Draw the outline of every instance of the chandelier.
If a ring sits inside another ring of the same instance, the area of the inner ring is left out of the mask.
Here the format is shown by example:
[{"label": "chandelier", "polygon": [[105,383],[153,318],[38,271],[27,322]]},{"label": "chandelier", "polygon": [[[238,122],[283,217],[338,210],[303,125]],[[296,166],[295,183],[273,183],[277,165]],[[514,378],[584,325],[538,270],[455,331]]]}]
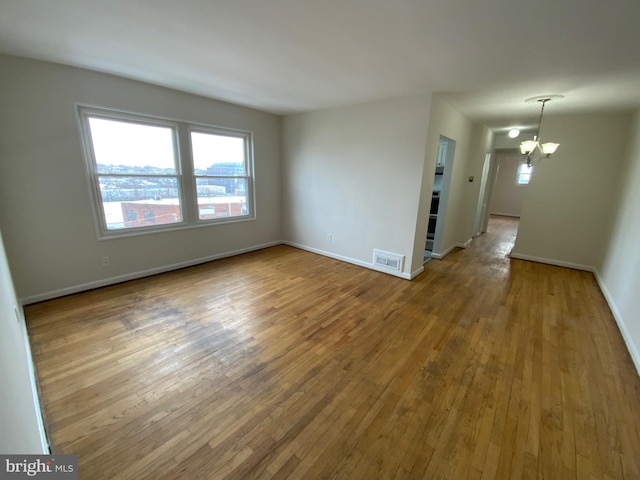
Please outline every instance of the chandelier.
[{"label": "chandelier", "polygon": [[525,100],[529,103],[537,102],[541,103],[541,109],[538,124],[538,128],[533,140],[522,141],[520,147],[521,152],[527,163],[529,168],[543,158],[548,158],[556,151],[560,144],[551,142],[541,143],[540,134],[545,104],[554,99],[560,99],[564,97],[560,95],[544,95],[546,96],[534,97]]}]

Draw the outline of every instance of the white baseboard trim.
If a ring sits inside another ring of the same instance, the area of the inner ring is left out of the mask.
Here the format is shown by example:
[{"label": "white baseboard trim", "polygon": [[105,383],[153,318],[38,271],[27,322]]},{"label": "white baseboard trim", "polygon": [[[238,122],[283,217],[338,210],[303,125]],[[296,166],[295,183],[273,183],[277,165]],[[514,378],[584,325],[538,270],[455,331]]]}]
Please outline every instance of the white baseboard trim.
[{"label": "white baseboard trim", "polygon": [[411,281],[412,280],[422,273],[424,272],[424,266],[422,265],[415,271],[411,272],[410,277]]},{"label": "white baseboard trim", "polygon": [[456,243],[455,246],[456,247],[465,249],[469,247],[470,246],[472,242],[472,238],[469,238],[466,242],[462,243]]},{"label": "white baseboard trim", "polygon": [[313,253],[349,263],[401,278],[410,280],[422,272],[424,270],[423,266],[411,274],[407,273],[401,272],[396,273],[378,268],[372,263],[366,262],[352,258],[315,248],[293,242],[283,241],[283,244]]},{"label": "white baseboard trim", "polygon": [[463,248],[467,248],[462,244],[454,244],[441,253],[432,252],[431,257],[437,259],[441,259],[443,258],[456,248],[458,247]]},{"label": "white baseboard trim", "polygon": [[515,252],[511,252],[510,257],[516,259],[531,261],[546,264],[579,270],[588,271],[594,273],[595,271],[595,267],[567,262],[559,260],[551,259],[540,257],[532,256]]},{"label": "white baseboard trim", "polygon": [[598,270],[594,269],[593,273],[607,303],[617,324],[635,367],[639,377],[640,375],[640,353],[634,343],[623,319],[610,293],[602,279]]},{"label": "white baseboard trim", "polygon": [[525,255],[511,252],[510,257],[512,258],[537,262],[557,266],[586,271],[593,273],[599,287],[607,303],[622,336],[628,351],[631,357],[639,377],[640,375],[640,352],[634,343],[623,319],[613,299],[601,277],[597,268],[593,266],[582,265],[573,263]]},{"label": "white baseboard trim", "polygon": [[520,214],[506,213],[491,212],[490,215],[503,216],[516,218],[520,218],[521,216]]},{"label": "white baseboard trim", "polygon": [[190,260],[178,263],[135,272],[76,285],[35,295],[20,298],[19,302],[22,306],[85,291],[141,278],[184,268],[220,259],[230,257],[279,245],[287,245],[356,265],[409,280],[413,279],[424,271],[424,266],[419,267],[416,271],[409,273],[402,272],[394,273],[376,267],[370,263],[296,243],[285,241],[275,241],[236,250]]},{"label": "white baseboard trim", "polygon": [[43,414],[44,411],[40,400],[38,384],[36,380],[36,375],[30,343],[23,309],[20,309],[20,321],[25,348],[28,360],[27,364],[28,374],[31,386],[31,390],[33,397],[35,412],[40,440],[42,454],[50,454],[51,452],[50,444],[45,426]]},{"label": "white baseboard trim", "polygon": [[72,294],[136,279],[192,266],[224,258],[230,257],[263,249],[282,244],[282,241],[274,241],[245,248],[190,260],[178,263],[130,273],[122,275],[99,280],[76,285],[31,296],[25,297],[19,299],[21,305],[26,305]]}]

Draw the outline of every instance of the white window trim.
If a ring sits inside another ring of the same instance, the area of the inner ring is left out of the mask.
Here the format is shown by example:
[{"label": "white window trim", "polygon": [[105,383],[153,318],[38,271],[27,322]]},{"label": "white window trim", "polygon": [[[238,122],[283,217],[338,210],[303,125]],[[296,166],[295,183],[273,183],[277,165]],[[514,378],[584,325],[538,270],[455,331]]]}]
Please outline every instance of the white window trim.
[{"label": "white window trim", "polygon": [[[247,192],[247,203],[251,208],[249,215],[239,217],[224,217],[224,219],[213,220],[214,223],[226,223],[225,219],[243,218],[252,217],[252,212],[255,212],[254,192],[253,157],[253,145],[251,132],[225,129],[217,127],[202,125],[192,123],[187,125],[187,129],[191,174],[190,173],[192,191],[197,200],[197,178],[217,177],[230,178],[243,178],[247,180],[248,191]],[[244,139],[245,155],[246,163],[245,168],[246,172],[246,176],[203,176],[195,174],[193,164],[193,156],[192,147],[190,139],[192,132],[234,137]],[[196,204],[195,213],[195,224],[202,225],[210,225],[212,220],[208,219],[200,220]],[[226,220],[227,222],[233,220]]]},{"label": "white window trim", "polygon": [[516,186],[521,187],[525,187],[529,185],[531,178],[531,177],[533,166],[530,167],[530,169],[529,176],[530,174],[529,181],[526,183],[520,183],[519,181],[521,173],[520,170],[523,165],[527,165],[525,160],[520,160],[518,163],[516,170],[515,183]]},{"label": "white window trim", "polygon": [[[90,200],[97,237],[101,240],[142,235],[152,233],[212,226],[224,224],[256,220],[255,184],[253,146],[253,135],[251,131],[239,130],[187,121],[153,116],[83,104],[76,104],[77,120],[79,130],[86,177],[90,194]],[[97,166],[92,145],[88,118],[94,116],[143,124],[161,126],[172,128],[174,135],[174,143],[179,194],[181,199],[182,221],[157,225],[108,230],[102,204],[102,198],[97,180]],[[193,166],[190,137],[190,131],[194,131],[239,137],[244,138],[247,176],[242,178],[247,178],[247,204],[250,208],[248,215],[199,220],[196,189],[196,179]]]}]

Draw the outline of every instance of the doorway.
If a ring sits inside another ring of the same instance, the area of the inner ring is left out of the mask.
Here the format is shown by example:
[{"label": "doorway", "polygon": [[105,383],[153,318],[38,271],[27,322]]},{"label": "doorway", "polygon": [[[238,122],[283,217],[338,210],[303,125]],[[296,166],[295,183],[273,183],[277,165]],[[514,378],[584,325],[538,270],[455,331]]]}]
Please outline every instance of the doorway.
[{"label": "doorway", "polygon": [[441,247],[444,230],[452,171],[456,145],[456,141],[442,135],[439,136],[438,151],[434,175],[434,179],[425,244],[424,257],[424,264],[432,258],[442,258],[441,251]]},{"label": "doorway", "polygon": [[[501,219],[508,223],[516,235],[529,179],[531,171],[527,171],[528,175],[523,175],[522,164],[522,156],[517,149],[508,149],[495,149],[491,158],[487,153],[483,170],[483,179],[487,169],[488,171],[487,177],[484,187],[484,196],[480,191],[476,216],[476,221],[474,225],[474,237],[486,233],[501,223],[496,220]],[[487,158],[489,164],[487,168]]]},{"label": "doorway", "polygon": [[519,152],[512,150],[503,150],[496,153],[496,160],[497,166],[494,185],[489,204],[489,212],[494,215],[520,218],[524,203],[525,194],[527,190],[533,167],[524,172],[522,168],[526,163]]}]

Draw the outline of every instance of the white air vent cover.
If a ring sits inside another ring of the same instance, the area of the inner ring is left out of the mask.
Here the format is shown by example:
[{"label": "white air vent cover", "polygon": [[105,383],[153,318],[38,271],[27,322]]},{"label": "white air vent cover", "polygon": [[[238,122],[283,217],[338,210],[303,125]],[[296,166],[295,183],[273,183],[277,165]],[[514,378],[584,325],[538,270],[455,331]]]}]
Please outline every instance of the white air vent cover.
[{"label": "white air vent cover", "polygon": [[397,254],[375,249],[374,248],[373,260],[374,266],[383,268],[383,269],[395,272],[402,272],[403,268],[404,260],[404,255]]}]

